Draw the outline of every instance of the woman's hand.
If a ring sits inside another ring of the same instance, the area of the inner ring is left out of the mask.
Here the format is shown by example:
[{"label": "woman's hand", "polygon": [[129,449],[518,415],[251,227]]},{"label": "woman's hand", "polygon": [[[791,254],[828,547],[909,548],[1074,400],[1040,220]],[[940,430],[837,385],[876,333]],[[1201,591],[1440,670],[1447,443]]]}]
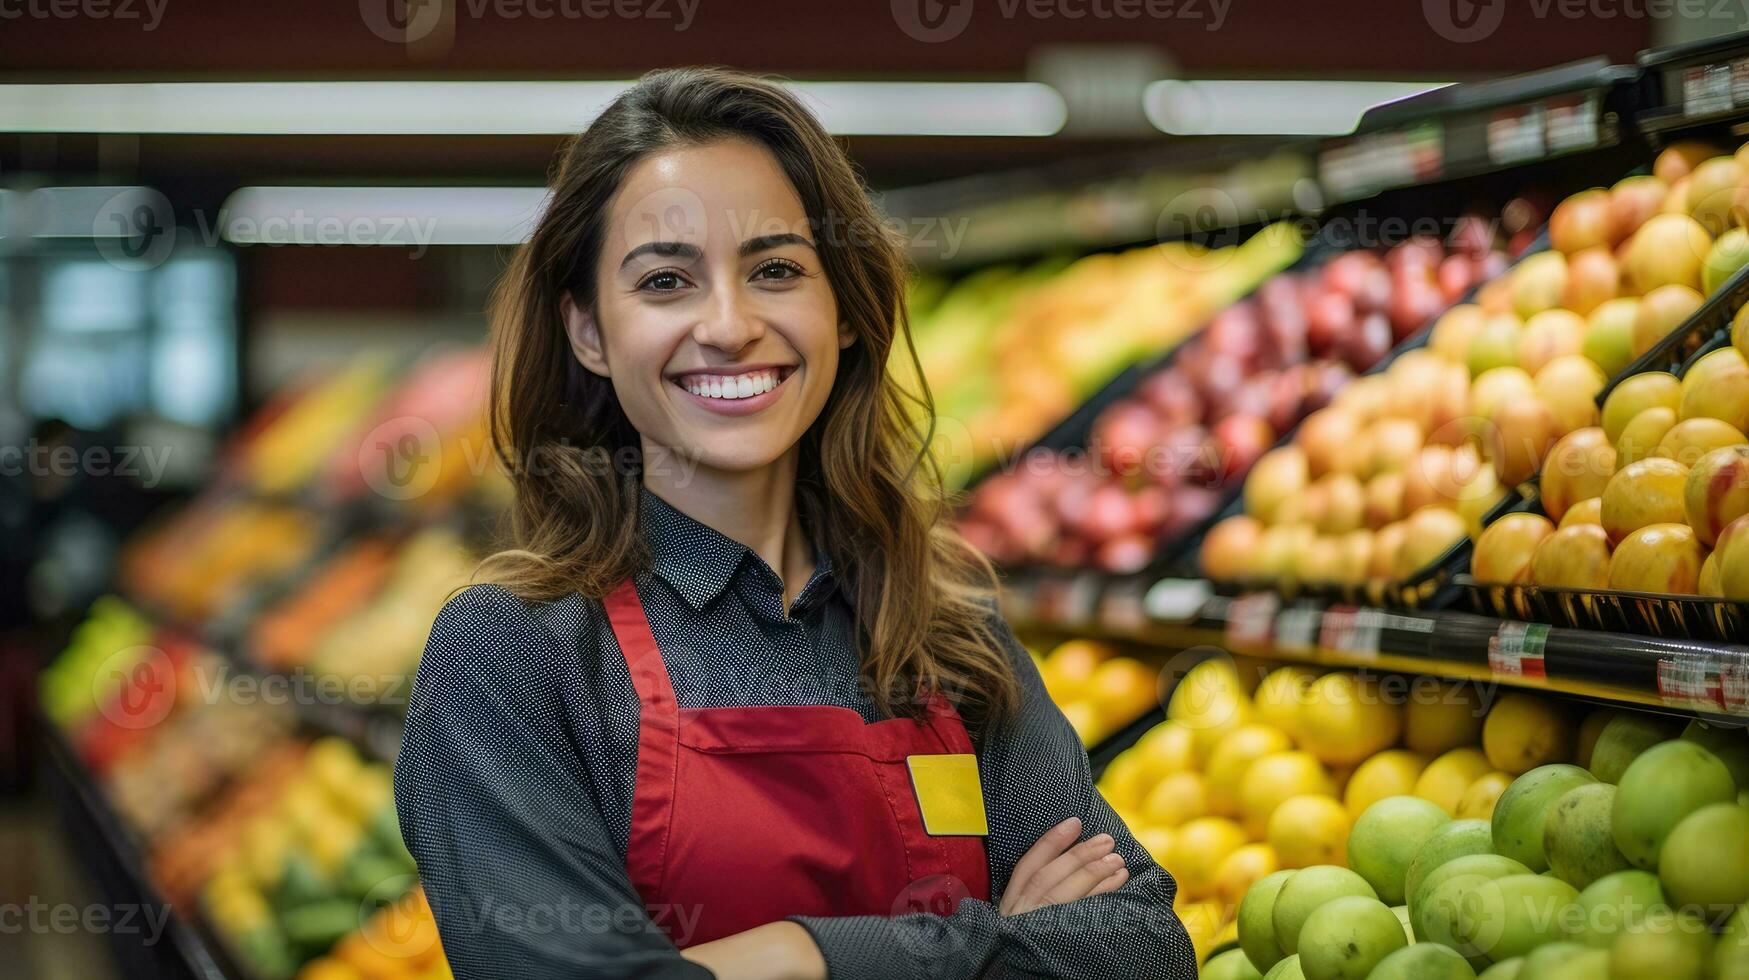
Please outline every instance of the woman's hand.
[{"label": "woman's hand", "polygon": [[785,920],[757,927],[735,935],[690,947],[681,952],[684,957],[707,968],[720,980],[825,980],[827,972],[823,954],[806,929],[797,923]]},{"label": "woman's hand", "polygon": [[1116,890],[1128,879],[1128,872],[1121,855],[1114,852],[1115,842],[1110,835],[1100,834],[1076,844],[1081,825],[1080,818],[1070,818],[1045,833],[1018,861],[1001,900],[999,911],[1004,916],[1016,915],[1046,906],[1066,903]]}]

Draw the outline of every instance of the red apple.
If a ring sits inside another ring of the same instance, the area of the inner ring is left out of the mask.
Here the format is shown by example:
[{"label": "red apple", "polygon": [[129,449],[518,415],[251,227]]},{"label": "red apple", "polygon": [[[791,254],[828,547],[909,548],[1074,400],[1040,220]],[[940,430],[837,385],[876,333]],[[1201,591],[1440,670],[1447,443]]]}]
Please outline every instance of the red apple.
[{"label": "red apple", "polygon": [[1093,490],[1086,511],[1074,530],[1091,541],[1102,542],[1137,531],[1138,525],[1136,507],[1123,487],[1116,482],[1103,482]]},{"label": "red apple", "polygon": [[1142,381],[1136,392],[1136,397],[1153,408],[1164,424],[1171,425],[1199,422],[1203,417],[1204,409],[1201,397],[1187,378],[1177,370],[1168,368],[1154,373]]},{"label": "red apple", "polygon": [[1429,275],[1445,256],[1444,244],[1437,238],[1430,235],[1418,234],[1392,248],[1384,260],[1395,278],[1401,277],[1412,269]]},{"label": "red apple", "polygon": [[1090,447],[1096,454],[1102,468],[1117,475],[1131,475],[1139,471],[1160,430],[1160,419],[1151,407],[1141,402],[1126,400],[1111,406],[1098,417],[1092,429]]},{"label": "red apple", "polygon": [[1210,488],[1186,486],[1180,488],[1174,493],[1172,514],[1160,533],[1161,538],[1169,540],[1178,536],[1192,526],[1211,517],[1222,503],[1222,491]]},{"label": "red apple", "polygon": [[1268,423],[1256,415],[1234,414],[1218,422],[1210,433],[1221,482],[1225,484],[1243,475],[1259,457],[1273,445],[1277,433]]},{"label": "red apple", "polygon": [[1353,300],[1349,294],[1335,289],[1327,289],[1316,295],[1308,305],[1307,310],[1308,348],[1315,355],[1321,355],[1331,352],[1342,339],[1353,332],[1357,319],[1357,311]]},{"label": "red apple", "polygon": [[1469,256],[1461,254],[1452,254],[1440,263],[1437,276],[1439,290],[1447,304],[1456,303],[1471,287],[1476,262]]},{"label": "red apple", "polygon": [[1340,255],[1330,261],[1321,270],[1319,281],[1323,287],[1338,290],[1352,296],[1360,292],[1363,279],[1370,270],[1380,267],[1381,261],[1376,254],[1365,250],[1354,250]]},{"label": "red apple", "polygon": [[1391,323],[1383,313],[1374,313],[1361,320],[1341,341],[1334,353],[1341,357],[1357,372],[1364,371],[1384,357],[1392,347],[1393,337]]},{"label": "red apple", "polygon": [[1411,275],[1398,282],[1389,307],[1389,314],[1393,339],[1397,341],[1403,340],[1417,332],[1446,306],[1447,302],[1439,287],[1431,279],[1418,275]]}]

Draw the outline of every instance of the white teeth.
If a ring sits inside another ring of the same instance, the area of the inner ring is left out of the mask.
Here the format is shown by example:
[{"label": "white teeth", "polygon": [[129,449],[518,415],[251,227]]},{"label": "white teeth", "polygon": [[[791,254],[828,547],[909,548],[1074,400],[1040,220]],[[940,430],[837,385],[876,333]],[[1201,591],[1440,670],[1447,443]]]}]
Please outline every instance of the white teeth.
[{"label": "white teeth", "polygon": [[734,400],[751,397],[773,389],[778,385],[778,372],[772,368],[729,376],[693,376],[685,380],[684,387],[692,394],[704,397]]}]

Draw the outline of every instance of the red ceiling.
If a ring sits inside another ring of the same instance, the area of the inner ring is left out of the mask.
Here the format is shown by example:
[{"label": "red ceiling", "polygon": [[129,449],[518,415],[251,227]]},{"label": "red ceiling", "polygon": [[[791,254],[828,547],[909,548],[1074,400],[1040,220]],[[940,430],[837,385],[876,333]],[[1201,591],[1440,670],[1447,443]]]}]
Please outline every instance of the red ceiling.
[{"label": "red ceiling", "polygon": [[[1562,0],[1218,0],[1142,0],[947,0],[865,0],[835,3],[794,0],[692,0],[693,20],[678,31],[683,0],[415,0],[416,4],[450,3],[453,19],[451,43],[412,50],[374,34],[367,23],[406,0],[345,0],[239,3],[234,0],[109,0],[72,3],[70,9],[106,12],[104,16],[59,17],[56,0],[20,0],[0,20],[0,70],[13,78],[63,72],[209,74],[338,73],[367,76],[458,71],[541,76],[626,76],[656,66],[710,62],[756,70],[838,76],[897,73],[940,76],[968,72],[1019,76],[1031,48],[1053,42],[1136,42],[1156,45],[1190,72],[1490,74],[1529,69],[1601,54],[1624,60],[1649,43],[1651,24],[1609,4],[1613,17],[1567,18]],[[1443,38],[1429,23],[1451,12],[1444,4],[1484,13],[1504,4],[1501,26],[1484,41],[1463,44]],[[972,3],[971,20],[956,37],[938,44],[916,40],[899,27],[921,6],[948,15],[962,4]],[[1174,16],[1112,16],[1117,11],[1147,11],[1151,5]],[[1221,7],[1226,15],[1218,30],[1208,30]]]}]

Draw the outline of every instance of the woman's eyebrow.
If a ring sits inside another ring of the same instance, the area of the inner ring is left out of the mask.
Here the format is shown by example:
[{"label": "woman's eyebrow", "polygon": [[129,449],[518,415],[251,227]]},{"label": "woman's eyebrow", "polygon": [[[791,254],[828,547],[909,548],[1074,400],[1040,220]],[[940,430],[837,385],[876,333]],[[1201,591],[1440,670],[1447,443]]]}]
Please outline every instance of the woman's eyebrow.
[{"label": "woman's eyebrow", "polygon": [[698,246],[680,242],[662,241],[652,241],[640,245],[630,250],[623,259],[620,267],[622,270],[640,256],[647,254],[653,254],[666,258],[678,257],[695,261],[702,253]]},{"label": "woman's eyebrow", "polygon": [[801,235],[793,233],[780,233],[755,237],[742,242],[738,249],[738,255],[744,257],[762,251],[774,249],[786,245],[797,245],[812,249],[816,248],[814,243]]}]

